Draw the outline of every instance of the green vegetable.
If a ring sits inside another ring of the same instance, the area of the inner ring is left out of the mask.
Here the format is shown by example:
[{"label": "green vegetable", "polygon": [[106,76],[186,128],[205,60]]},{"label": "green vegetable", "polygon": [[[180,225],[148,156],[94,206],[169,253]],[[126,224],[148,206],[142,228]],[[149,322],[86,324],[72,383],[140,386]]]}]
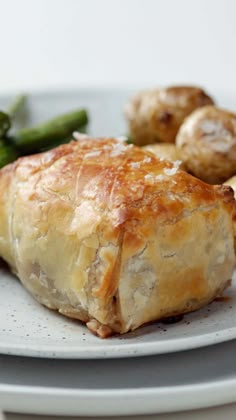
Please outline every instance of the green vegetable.
[{"label": "green vegetable", "polygon": [[4,112],[0,111],[0,138],[4,137],[10,128],[11,126],[11,121],[9,115]]},{"label": "green vegetable", "polygon": [[34,153],[47,148],[54,147],[54,143],[59,143],[65,141],[68,137],[72,135],[73,131],[78,130],[83,127],[88,123],[88,116],[86,110],[82,109],[70,113],[59,116],[45,123],[33,128],[29,128],[23,129],[17,132],[15,136],[13,136],[12,141],[21,154]]},{"label": "green vegetable", "polygon": [[17,119],[22,120],[22,117],[25,117],[23,118],[25,121],[26,107],[26,99],[27,99],[26,95],[17,95],[10,105],[8,109],[8,113],[12,121],[13,120]]},{"label": "green vegetable", "polygon": [[0,141],[0,168],[1,168],[9,163],[13,162],[15,160],[19,157],[19,155],[17,151],[13,145],[8,144],[4,144],[4,142],[2,141]]},{"label": "green vegetable", "polygon": [[[71,134],[70,136],[65,139],[65,138],[58,140],[50,144],[51,145],[40,149],[41,152],[43,152],[59,146],[63,144],[69,143],[72,139]],[[79,133],[87,134],[87,127],[85,126],[79,128]]]}]

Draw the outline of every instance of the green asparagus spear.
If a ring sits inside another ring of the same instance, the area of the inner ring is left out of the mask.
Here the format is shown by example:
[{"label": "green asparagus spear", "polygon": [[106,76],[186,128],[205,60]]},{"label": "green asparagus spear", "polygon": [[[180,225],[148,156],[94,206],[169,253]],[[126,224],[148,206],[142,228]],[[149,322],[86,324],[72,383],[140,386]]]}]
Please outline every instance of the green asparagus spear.
[{"label": "green asparagus spear", "polygon": [[18,156],[19,156],[17,151],[13,145],[4,144],[4,142],[2,141],[0,141],[0,168],[1,168],[11,162],[12,162],[18,158]]},{"label": "green asparagus spear", "polygon": [[18,119],[19,116],[20,120],[23,113],[24,114],[25,113],[26,101],[27,98],[26,95],[20,95],[16,96],[10,105],[8,109],[8,113],[10,116],[12,120]]},{"label": "green asparagus spear", "polygon": [[62,115],[51,120],[43,124],[36,127],[23,129],[17,132],[15,136],[12,139],[13,144],[14,144],[21,154],[34,153],[51,146],[53,147],[54,142],[59,142],[67,139],[75,130],[79,130],[80,128],[85,126],[88,122],[88,116],[86,110],[82,109],[66,114]]},{"label": "green asparagus spear", "polygon": [[10,128],[11,126],[11,121],[8,115],[4,112],[0,111],[0,138],[4,137]]},{"label": "green asparagus spear", "polygon": [[[72,139],[71,135],[70,133],[69,137],[58,140],[50,144],[51,145],[40,149],[40,153],[41,152],[47,151],[51,149],[59,146],[63,144],[69,143]],[[87,127],[85,126],[81,127],[79,127],[79,132],[85,134],[87,133]]]}]

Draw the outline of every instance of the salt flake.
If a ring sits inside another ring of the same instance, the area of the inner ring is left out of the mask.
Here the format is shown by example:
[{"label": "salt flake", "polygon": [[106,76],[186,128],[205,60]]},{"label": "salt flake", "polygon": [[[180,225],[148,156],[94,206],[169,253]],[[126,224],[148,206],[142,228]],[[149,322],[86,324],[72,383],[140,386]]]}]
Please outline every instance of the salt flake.
[{"label": "salt flake", "polygon": [[88,153],[86,153],[84,157],[87,158],[99,156],[101,154],[101,150],[94,150],[96,151],[92,151]]}]

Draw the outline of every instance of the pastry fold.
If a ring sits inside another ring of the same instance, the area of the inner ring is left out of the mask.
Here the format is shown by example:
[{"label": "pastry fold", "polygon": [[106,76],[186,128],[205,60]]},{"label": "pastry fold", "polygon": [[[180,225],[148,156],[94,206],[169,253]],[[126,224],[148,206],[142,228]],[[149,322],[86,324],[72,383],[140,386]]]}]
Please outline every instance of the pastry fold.
[{"label": "pastry fold", "polygon": [[44,305],[65,315],[85,322],[92,331],[103,337],[116,333],[125,333],[151,321],[196,310],[214,299],[229,283],[232,276],[235,259],[233,242],[232,215],[234,204],[233,192],[230,187],[209,185],[178,169],[178,162],[173,163],[160,159],[138,147],[126,144],[114,139],[99,139],[83,138],[44,153],[21,158],[0,170],[0,253],[23,284],[36,299]]}]

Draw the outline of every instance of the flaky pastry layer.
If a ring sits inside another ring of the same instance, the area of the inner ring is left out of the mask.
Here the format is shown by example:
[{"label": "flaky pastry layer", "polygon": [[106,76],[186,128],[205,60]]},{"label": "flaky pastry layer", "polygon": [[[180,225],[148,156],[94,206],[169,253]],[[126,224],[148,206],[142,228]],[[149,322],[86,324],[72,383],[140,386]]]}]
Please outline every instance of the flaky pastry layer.
[{"label": "flaky pastry layer", "polygon": [[0,254],[8,263],[24,285],[39,302],[67,316],[84,321],[92,331],[103,337],[116,333],[124,333],[148,322],[198,309],[210,301],[225,288],[231,278],[235,260],[232,229],[233,193],[229,187],[208,185],[178,169],[178,164],[159,159],[152,154],[132,145],[127,145],[115,139],[86,139],[66,144],[45,153],[22,158],[0,171]]}]

